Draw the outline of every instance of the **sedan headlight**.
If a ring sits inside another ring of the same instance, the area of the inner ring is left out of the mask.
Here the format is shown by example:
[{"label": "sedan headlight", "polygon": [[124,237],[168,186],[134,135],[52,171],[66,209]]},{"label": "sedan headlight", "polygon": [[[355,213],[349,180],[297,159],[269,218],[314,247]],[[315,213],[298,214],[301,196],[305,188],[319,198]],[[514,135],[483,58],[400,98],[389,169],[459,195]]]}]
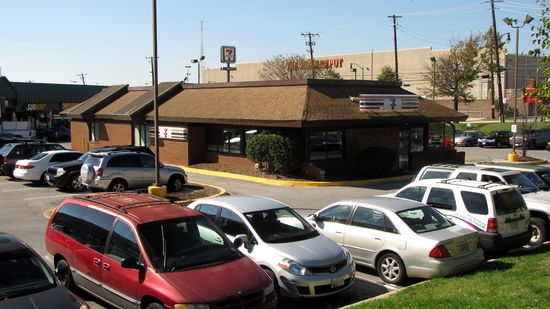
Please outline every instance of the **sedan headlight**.
[{"label": "sedan headlight", "polygon": [[175,304],[174,307],[174,309],[209,309],[209,305],[203,304]]},{"label": "sedan headlight", "polygon": [[289,258],[285,258],[280,262],[278,264],[281,268],[292,274],[299,275],[310,275],[312,274],[310,270],[298,263]]},{"label": "sedan headlight", "polygon": [[65,170],[62,168],[58,168],[56,174],[57,177],[59,177],[63,175],[64,173],[65,175]]}]

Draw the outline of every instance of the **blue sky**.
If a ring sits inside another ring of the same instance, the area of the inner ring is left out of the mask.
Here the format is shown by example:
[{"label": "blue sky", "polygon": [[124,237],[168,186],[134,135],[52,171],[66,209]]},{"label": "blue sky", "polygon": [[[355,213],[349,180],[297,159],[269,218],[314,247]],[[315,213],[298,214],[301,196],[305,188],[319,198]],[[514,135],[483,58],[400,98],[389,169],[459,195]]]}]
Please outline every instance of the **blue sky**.
[{"label": "blue sky", "polygon": [[[321,56],[393,49],[393,30],[390,15],[399,15],[398,48],[432,47],[436,49],[447,49],[451,39],[461,39],[487,30],[491,22],[489,0],[299,0],[289,1],[235,0],[231,1],[201,0],[157,0],[159,75],[159,82],[183,80],[190,64],[191,81],[196,82],[197,66],[189,61],[200,56],[201,36],[200,25],[203,20],[203,42],[206,67],[220,67],[220,45],[237,46],[237,62],[262,61],[281,54],[306,54],[305,39],[300,34],[306,32],[318,33],[314,49],[315,55]],[[152,0],[1,0],[0,5],[0,28],[2,32],[0,43],[0,66],[2,73],[12,81],[28,81],[50,83],[69,83],[80,80],[79,73],[86,73],[86,83],[105,85],[120,84],[143,85],[151,81],[150,65],[146,57],[152,56]],[[502,33],[513,32],[507,48],[513,53],[515,48],[515,31],[501,21],[505,16],[522,20],[528,13],[537,19],[520,30],[520,53],[533,49],[530,25],[538,25],[541,12],[536,0],[505,0],[496,4],[497,29]]]}]

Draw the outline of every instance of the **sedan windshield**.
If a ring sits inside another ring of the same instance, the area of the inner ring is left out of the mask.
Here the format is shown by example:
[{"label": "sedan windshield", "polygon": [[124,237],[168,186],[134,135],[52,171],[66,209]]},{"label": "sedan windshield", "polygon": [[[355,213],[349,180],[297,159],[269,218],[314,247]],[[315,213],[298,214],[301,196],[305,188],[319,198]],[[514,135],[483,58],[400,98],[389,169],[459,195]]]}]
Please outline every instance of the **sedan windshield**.
[{"label": "sedan windshield", "polygon": [[0,254],[0,299],[12,298],[35,293],[57,286],[56,282],[53,275],[42,261],[28,250],[19,250],[21,251],[9,252]]},{"label": "sedan windshield", "polygon": [[509,176],[504,176],[504,178],[507,182],[509,185],[516,186],[522,194],[535,192],[539,191],[539,189],[536,184],[535,184],[523,175],[518,173],[519,174],[507,175]]},{"label": "sedan windshield", "polygon": [[139,227],[139,234],[149,258],[157,270],[161,272],[168,272],[184,270],[207,267],[214,265],[223,263],[240,258],[242,255],[235,246],[230,243],[206,217],[198,216],[193,216],[145,224]]},{"label": "sedan windshield", "polygon": [[440,213],[431,207],[425,206],[424,207],[416,208],[403,211],[396,213],[414,232],[418,233],[422,233],[429,232],[450,227],[454,224],[449,221]]},{"label": "sedan windshield", "polygon": [[30,158],[30,160],[39,160],[47,156],[48,154],[43,152],[41,153],[40,153]]},{"label": "sedan windshield", "polygon": [[287,207],[285,208],[275,209],[246,213],[245,216],[259,236],[264,241],[268,243],[280,243],[298,241],[313,238],[319,235],[317,231],[312,226],[293,210]]}]

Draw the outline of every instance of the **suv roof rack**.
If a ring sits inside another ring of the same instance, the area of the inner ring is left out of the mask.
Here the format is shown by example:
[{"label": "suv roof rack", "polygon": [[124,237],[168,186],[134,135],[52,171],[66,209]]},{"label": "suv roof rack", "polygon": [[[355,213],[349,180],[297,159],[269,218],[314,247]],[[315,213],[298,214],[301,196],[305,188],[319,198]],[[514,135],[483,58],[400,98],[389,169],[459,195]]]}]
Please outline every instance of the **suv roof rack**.
[{"label": "suv roof rack", "polygon": [[466,164],[448,163],[435,163],[430,165],[430,166],[435,167],[443,167],[454,168],[458,168],[466,166],[472,166],[475,164]]},{"label": "suv roof rack", "polygon": [[504,184],[496,182],[483,182],[475,180],[461,179],[457,179],[454,178],[450,179],[445,179],[440,181],[440,183],[458,185],[460,185],[468,187],[476,187],[482,189],[489,189],[493,187],[505,186]]},{"label": "suv roof rack", "polygon": [[137,192],[126,192],[122,193],[111,193],[95,194],[84,196],[74,197],[78,199],[99,204],[118,211],[122,213],[127,213],[126,209],[148,206],[152,204],[173,204],[170,200]]}]

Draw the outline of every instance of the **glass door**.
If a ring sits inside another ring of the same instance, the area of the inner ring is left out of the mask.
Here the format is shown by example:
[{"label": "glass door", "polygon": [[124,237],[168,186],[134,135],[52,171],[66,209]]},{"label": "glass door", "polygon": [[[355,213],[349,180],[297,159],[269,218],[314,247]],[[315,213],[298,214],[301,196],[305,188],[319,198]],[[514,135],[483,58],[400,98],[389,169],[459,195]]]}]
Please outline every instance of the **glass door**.
[{"label": "glass door", "polygon": [[404,170],[408,170],[409,168],[409,164],[410,142],[410,134],[409,129],[403,129],[405,130],[400,130],[399,135],[399,140],[398,159],[398,163],[399,169]]}]

